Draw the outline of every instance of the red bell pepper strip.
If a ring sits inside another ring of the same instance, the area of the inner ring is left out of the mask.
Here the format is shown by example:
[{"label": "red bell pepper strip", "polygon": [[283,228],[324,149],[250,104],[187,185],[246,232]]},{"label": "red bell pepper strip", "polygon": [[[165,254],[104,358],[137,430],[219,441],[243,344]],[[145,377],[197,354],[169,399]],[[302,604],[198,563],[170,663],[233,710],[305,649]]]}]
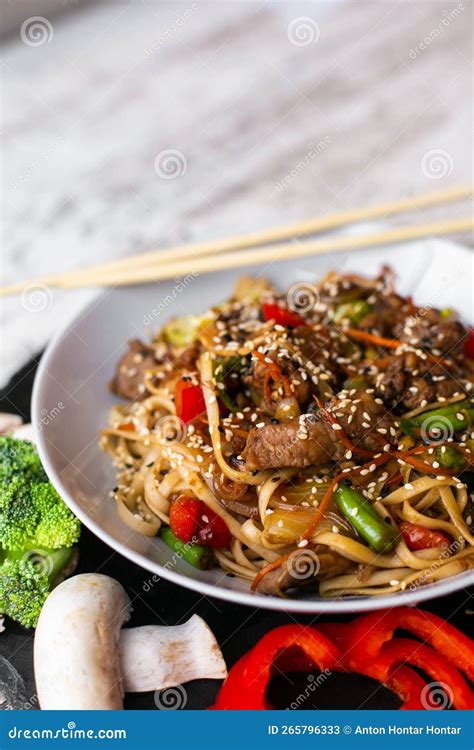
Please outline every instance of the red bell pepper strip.
[{"label": "red bell pepper strip", "polygon": [[442,532],[430,529],[408,522],[402,522],[399,526],[400,531],[407,546],[410,550],[414,551],[436,547],[450,546],[451,540],[449,536]]},{"label": "red bell pepper strip", "polygon": [[298,313],[274,303],[265,303],[262,305],[263,317],[266,322],[272,320],[277,324],[286,327],[297,327],[307,325],[305,321]]},{"label": "red bell pepper strip", "polygon": [[200,514],[202,513],[202,502],[196,498],[185,496],[180,496],[176,501],[171,504],[169,519],[169,525],[175,536],[181,541],[185,543],[189,543],[195,538],[198,527]]},{"label": "red bell pepper strip", "polygon": [[206,410],[204,396],[201,387],[197,385],[193,385],[191,381],[181,378],[177,383],[175,387],[175,403],[177,416],[187,424]]},{"label": "red bell pepper strip", "polygon": [[[328,638],[316,629],[298,625],[286,625],[275,629],[263,637],[254,648],[242,657],[232,668],[220,691],[213,709],[222,710],[262,710],[271,708],[266,701],[266,689],[271,676],[271,670],[274,660],[287,650],[296,647],[302,650],[307,660],[307,669],[317,666],[321,671],[339,669],[338,665],[341,655],[336,645]],[[290,659],[286,658],[286,669],[292,669]],[[301,660],[298,667],[301,668]]]},{"label": "red bell pepper strip", "polygon": [[214,548],[221,548],[230,546],[232,536],[224,520],[199,499],[188,496],[182,495],[172,503],[170,511],[170,528],[178,539],[186,543],[194,541],[202,545]]},{"label": "red bell pepper strip", "polygon": [[471,328],[468,333],[464,346],[464,353],[467,358],[474,359],[474,328]]},{"label": "red bell pepper strip", "polygon": [[401,607],[393,610],[384,610],[359,617],[351,623],[350,627],[338,628],[338,644],[346,655],[346,661],[353,668],[354,663],[374,661],[378,658],[383,645],[392,639],[395,630],[399,628],[412,633],[423,641],[429,643],[435,650],[468,676],[471,680],[474,680],[474,643],[470,638],[446,621],[432,613],[407,607]]},{"label": "red bell pepper strip", "polygon": [[[450,703],[458,710],[470,710],[474,708],[474,695],[469,685],[457,668],[450,664],[446,658],[429,646],[414,640],[406,638],[395,638],[388,643],[384,645],[376,661],[376,668],[389,672],[398,664],[408,663],[426,672],[435,682],[445,686],[445,690]],[[422,700],[429,701],[429,696],[424,685]],[[430,707],[435,708],[436,704],[434,700]]]}]

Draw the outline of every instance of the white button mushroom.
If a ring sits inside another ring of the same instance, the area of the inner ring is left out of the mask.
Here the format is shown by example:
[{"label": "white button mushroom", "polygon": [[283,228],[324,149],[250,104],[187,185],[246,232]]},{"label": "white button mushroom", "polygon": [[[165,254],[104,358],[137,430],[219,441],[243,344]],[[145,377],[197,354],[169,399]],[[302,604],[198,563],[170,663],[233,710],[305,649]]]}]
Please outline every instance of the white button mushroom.
[{"label": "white button mushroom", "polygon": [[39,702],[42,709],[107,709],[112,710],[123,709],[123,692],[142,692],[162,689],[199,678],[224,679],[227,671],[220,649],[210,629],[200,617],[193,615],[189,621],[179,626],[149,626],[121,630],[122,624],[129,619],[131,610],[130,600],[122,586],[112,578],[98,574],[83,574],[68,579],[54,589],[44,604],[35,634],[34,653],[35,676]]}]

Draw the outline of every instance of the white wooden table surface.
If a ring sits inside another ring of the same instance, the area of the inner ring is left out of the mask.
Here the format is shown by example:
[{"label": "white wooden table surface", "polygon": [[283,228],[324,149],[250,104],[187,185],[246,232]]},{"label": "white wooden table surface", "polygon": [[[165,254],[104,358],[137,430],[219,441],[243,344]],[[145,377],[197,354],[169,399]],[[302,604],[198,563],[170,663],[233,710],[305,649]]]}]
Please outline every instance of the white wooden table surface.
[{"label": "white wooden table surface", "polygon": [[[4,43],[2,53],[2,265],[4,284],[181,241],[215,238],[343,209],[356,207],[472,181],[472,6],[467,2],[429,1],[397,2],[230,2],[123,0],[93,3],[64,15],[27,23]],[[31,288],[24,297],[2,302],[3,348],[0,379],[3,384],[20,364],[39,351],[65,317],[92,294]],[[468,215],[468,205],[437,211],[434,216]]]}]

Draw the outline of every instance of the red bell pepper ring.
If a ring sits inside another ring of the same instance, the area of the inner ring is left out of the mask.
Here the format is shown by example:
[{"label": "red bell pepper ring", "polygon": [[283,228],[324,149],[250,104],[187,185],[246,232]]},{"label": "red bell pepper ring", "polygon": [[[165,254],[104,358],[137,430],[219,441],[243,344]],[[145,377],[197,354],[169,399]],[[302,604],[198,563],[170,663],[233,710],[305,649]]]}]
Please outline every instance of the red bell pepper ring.
[{"label": "red bell pepper ring", "polygon": [[278,325],[285,327],[297,327],[307,325],[305,321],[298,313],[283,307],[275,303],[265,303],[262,305],[263,317],[266,322],[273,320]]},{"label": "red bell pepper ring", "polygon": [[464,346],[464,353],[467,358],[474,359],[474,328],[471,328],[468,333]]},{"label": "red bell pepper ring", "polygon": [[206,410],[204,395],[201,387],[197,385],[193,385],[191,381],[181,378],[177,383],[175,387],[175,402],[177,417],[187,424],[201,414]]},{"label": "red bell pepper ring", "polygon": [[[280,658],[287,651],[285,667],[287,671],[294,670],[289,652],[298,647],[306,657],[308,670],[316,666],[322,671],[340,669],[339,664],[341,656],[338,648],[330,639],[314,628],[297,625],[286,625],[275,629],[263,637],[254,648],[242,657],[232,668],[219,693],[216,703],[212,708],[216,710],[265,710],[271,708],[266,699],[266,689],[271,676],[272,666],[275,660]],[[303,667],[300,656],[295,657],[295,666],[299,669]]]},{"label": "red bell pepper ring", "polygon": [[408,548],[413,551],[445,546],[449,547],[452,542],[451,538],[445,533],[407,522],[403,522],[399,524],[399,529]]}]

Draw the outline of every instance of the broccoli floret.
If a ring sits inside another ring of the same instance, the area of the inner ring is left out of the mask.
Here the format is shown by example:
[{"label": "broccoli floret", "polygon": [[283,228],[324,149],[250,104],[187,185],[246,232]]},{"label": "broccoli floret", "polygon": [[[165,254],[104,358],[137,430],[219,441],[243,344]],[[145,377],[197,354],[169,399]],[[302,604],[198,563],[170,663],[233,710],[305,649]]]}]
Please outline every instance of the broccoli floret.
[{"label": "broccoli floret", "polygon": [[35,627],[43,604],[52,587],[66,576],[76,564],[75,550],[71,548],[57,550],[37,549],[36,548],[8,553],[4,561],[0,566],[0,611],[26,627]]},{"label": "broccoli floret", "polygon": [[78,540],[80,533],[80,522],[67,507],[50,482],[29,482],[21,477],[15,479],[7,486],[0,486],[0,543],[6,550],[19,550],[36,545],[54,549],[73,546]]},{"label": "broccoli floret", "polygon": [[32,486],[32,501],[39,514],[39,522],[34,536],[39,545],[54,549],[65,547],[70,547],[78,541],[80,534],[80,522],[64,503],[52,485],[48,483],[39,483]]},{"label": "broccoli floret", "polygon": [[0,485],[8,484],[15,478],[23,477],[24,479],[43,482],[48,480],[35,447],[30,441],[24,440],[20,440],[7,436],[0,436]]},{"label": "broccoli floret", "polygon": [[49,592],[50,585],[48,575],[28,560],[7,560],[0,567],[0,611],[26,627],[34,627],[37,622],[42,606]]},{"label": "broccoli floret", "polygon": [[76,564],[77,554],[73,545],[78,541],[80,533],[80,523],[64,503],[47,478],[34,447],[30,442],[1,436],[0,441],[0,612],[28,627],[35,626],[43,603],[51,588],[72,571]]},{"label": "broccoli floret", "polygon": [[21,476],[11,480],[9,484],[0,486],[0,543],[4,549],[14,550],[23,548],[28,540],[34,537],[38,523],[40,519],[40,514],[32,499],[31,484]]}]

